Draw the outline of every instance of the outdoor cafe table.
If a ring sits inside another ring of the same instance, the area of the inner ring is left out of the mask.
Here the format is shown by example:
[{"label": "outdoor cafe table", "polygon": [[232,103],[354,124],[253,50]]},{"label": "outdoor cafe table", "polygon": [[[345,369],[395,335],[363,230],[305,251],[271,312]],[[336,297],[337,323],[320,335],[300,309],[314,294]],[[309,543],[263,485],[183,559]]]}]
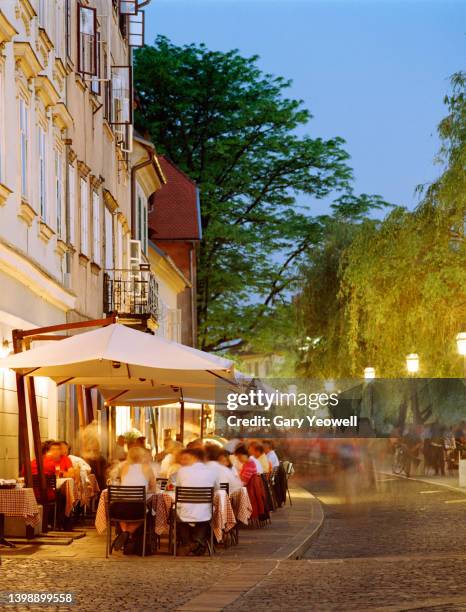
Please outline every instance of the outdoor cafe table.
[{"label": "outdoor cafe table", "polygon": [[250,517],[252,513],[252,507],[246,487],[242,487],[234,492],[230,494],[230,500],[234,513],[236,520],[246,525],[248,525]]},{"label": "outdoor cafe table", "polygon": [[[218,543],[222,541],[223,533],[228,531],[233,528],[236,523],[235,517],[231,503],[224,490],[215,491],[214,500],[214,534]],[[153,494],[148,500],[148,507],[155,515],[155,531],[157,535],[161,535],[169,531],[171,510],[175,500],[175,491],[164,491],[166,492]],[[104,490],[101,495],[96,515],[95,524],[97,532],[101,534],[107,529],[107,514],[106,510],[107,496],[107,490]]]},{"label": "outdoor cafe table", "polygon": [[61,493],[65,495],[65,516],[69,517],[70,516],[74,506],[79,500],[79,490],[78,486],[76,482],[73,478],[68,477],[66,478],[56,478],[56,488],[61,491]]},{"label": "outdoor cafe table", "polygon": [[4,539],[4,516],[23,518],[26,525],[34,528],[40,521],[40,510],[38,505],[32,488],[22,488],[18,489],[0,489],[0,544],[13,546]]}]

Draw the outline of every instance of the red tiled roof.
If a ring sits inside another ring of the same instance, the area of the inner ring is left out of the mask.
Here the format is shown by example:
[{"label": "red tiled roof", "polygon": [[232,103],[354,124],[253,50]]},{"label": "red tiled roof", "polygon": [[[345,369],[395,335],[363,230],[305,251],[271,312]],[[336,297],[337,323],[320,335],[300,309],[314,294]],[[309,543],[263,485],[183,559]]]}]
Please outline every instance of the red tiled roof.
[{"label": "red tiled roof", "polygon": [[152,209],[148,216],[149,232],[150,239],[154,241],[161,240],[201,240],[200,216],[197,185],[173,163],[164,156],[158,155],[158,159],[163,172],[167,180],[166,184],[151,197]]}]

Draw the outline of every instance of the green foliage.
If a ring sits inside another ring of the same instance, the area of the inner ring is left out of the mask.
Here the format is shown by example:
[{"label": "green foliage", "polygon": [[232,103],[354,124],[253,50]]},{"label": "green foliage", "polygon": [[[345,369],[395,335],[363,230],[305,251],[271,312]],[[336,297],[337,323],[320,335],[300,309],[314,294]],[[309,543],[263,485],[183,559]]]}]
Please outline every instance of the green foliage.
[{"label": "green foliage", "polygon": [[[438,126],[442,144],[438,160],[444,166],[438,181],[418,190],[424,196],[417,210],[410,212],[400,207],[393,209],[383,222],[364,220],[344,231],[337,224],[320,259],[310,261],[307,282],[301,296],[304,321],[301,334],[322,338],[302,361],[301,368],[308,374],[315,371],[318,363],[326,376],[361,375],[365,366],[375,366],[379,376],[399,376],[405,374],[405,355],[416,351],[420,356],[421,374],[425,376],[457,376],[462,374],[462,364],[456,352],[455,336],[460,331],[466,331],[466,245],[464,236],[466,207],[466,89],[465,74],[459,73],[452,78],[452,93],[444,99],[450,113]],[[321,286],[324,294],[315,296]],[[327,276],[330,280],[329,285],[324,284]],[[323,313],[324,300],[328,307]]]},{"label": "green foliage", "polygon": [[[297,203],[297,198],[322,198],[335,191],[346,195],[338,204],[349,214],[357,199],[350,192],[351,172],[341,138],[324,139],[301,135],[311,117],[300,101],[286,97],[289,81],[261,72],[257,66],[257,57],[243,58],[235,51],[225,53],[209,51],[204,45],[177,46],[160,36],[152,46],[139,49],[135,55],[135,83],[138,99],[137,128],[150,134],[159,151],[167,155],[198,184],[200,189],[203,236],[199,256],[198,290],[199,344],[204,350],[215,350],[232,342],[250,343],[267,336],[266,327],[285,312],[279,307],[290,293],[298,277],[297,264],[322,239],[322,222],[309,216],[306,207]],[[365,206],[370,206],[371,198],[366,196]]]}]

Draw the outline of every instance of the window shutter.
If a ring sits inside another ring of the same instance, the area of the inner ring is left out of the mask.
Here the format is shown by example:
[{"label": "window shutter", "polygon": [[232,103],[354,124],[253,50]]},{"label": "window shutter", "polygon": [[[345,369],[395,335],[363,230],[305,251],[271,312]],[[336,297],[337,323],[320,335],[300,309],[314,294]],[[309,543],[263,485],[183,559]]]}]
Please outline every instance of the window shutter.
[{"label": "window shutter", "polygon": [[78,3],[78,72],[85,75],[93,76],[97,76],[97,12],[95,8],[84,6]]},{"label": "window shutter", "polygon": [[105,207],[104,211],[105,225],[105,269],[110,270],[114,268],[113,253],[113,216],[111,212]]},{"label": "window shutter", "polygon": [[89,217],[88,194],[88,188],[87,181],[81,177],[80,184],[80,199],[81,203],[80,220],[81,231],[80,242],[80,250],[82,254],[89,256]]},{"label": "window shutter", "polygon": [[137,0],[119,0],[119,10],[120,14],[125,15],[133,15],[137,13],[137,4],[138,4]]},{"label": "window shutter", "polygon": [[69,227],[68,240],[71,245],[76,246],[76,225],[75,227],[76,219],[76,174],[75,169],[70,163],[68,166],[68,213]]},{"label": "window shutter", "polygon": [[65,234],[64,222],[65,220],[63,190],[63,171],[62,156],[59,151],[55,151],[55,170],[56,192],[56,230],[59,238],[63,238]]},{"label": "window shutter", "polygon": [[132,75],[130,66],[111,66],[111,113],[110,122],[114,125],[127,125],[132,123]]},{"label": "window shutter", "polygon": [[139,11],[135,14],[129,15],[128,20],[128,42],[129,46],[134,47],[141,47],[145,44],[144,40],[145,16],[144,11]]},{"label": "window shutter", "polygon": [[100,265],[101,261],[101,242],[100,238],[101,234],[100,213],[100,198],[97,192],[93,190],[93,260],[96,264]]},{"label": "window shutter", "polygon": [[46,179],[47,175],[46,162],[46,136],[45,131],[40,125],[38,134],[39,138],[38,146],[39,144],[39,188],[40,210],[40,214],[43,221],[47,223],[46,190]]}]

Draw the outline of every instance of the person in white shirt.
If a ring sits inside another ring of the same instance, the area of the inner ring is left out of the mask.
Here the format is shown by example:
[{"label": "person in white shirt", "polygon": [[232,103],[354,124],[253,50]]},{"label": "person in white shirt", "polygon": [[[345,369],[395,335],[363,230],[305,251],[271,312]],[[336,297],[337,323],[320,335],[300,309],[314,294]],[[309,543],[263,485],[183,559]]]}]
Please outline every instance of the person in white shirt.
[{"label": "person in white shirt", "polygon": [[[179,552],[183,554],[191,553],[197,556],[203,555],[206,550],[206,540],[210,521],[212,517],[210,504],[198,503],[178,503],[177,508],[177,518],[179,522],[178,532],[183,546]],[[176,475],[176,487],[211,487],[216,490],[220,488],[218,476],[212,468],[207,467],[204,462],[204,451],[200,448],[188,448],[181,452],[179,458],[181,465]]]},{"label": "person in white shirt", "polygon": [[257,471],[257,474],[261,474],[265,472],[261,463],[251,452],[251,445],[248,450],[249,450],[250,455],[249,456],[250,460],[251,460],[255,463]]},{"label": "person in white shirt", "polygon": [[262,444],[263,444],[264,450],[269,461],[272,467],[273,468],[278,467],[280,462],[278,457],[273,447],[272,441],[268,440],[264,440]]},{"label": "person in white shirt", "polygon": [[161,462],[160,467],[159,473],[160,477],[167,477],[170,475],[168,473],[172,464],[176,462],[177,454],[183,447],[181,443],[177,441],[171,439],[166,443],[165,452],[165,456]]},{"label": "person in white shirt", "polygon": [[88,476],[92,471],[91,467],[85,460],[80,457],[70,454],[70,445],[65,441],[61,441],[61,452],[62,456],[68,456],[76,473],[80,480],[83,485],[88,481]]},{"label": "person in white shirt", "polygon": [[211,444],[206,444],[206,466],[214,472],[218,479],[220,484],[227,483],[229,486],[229,494],[234,493],[242,487],[242,483],[238,476],[237,477],[231,468],[231,464],[229,461],[229,453],[217,445]]}]

